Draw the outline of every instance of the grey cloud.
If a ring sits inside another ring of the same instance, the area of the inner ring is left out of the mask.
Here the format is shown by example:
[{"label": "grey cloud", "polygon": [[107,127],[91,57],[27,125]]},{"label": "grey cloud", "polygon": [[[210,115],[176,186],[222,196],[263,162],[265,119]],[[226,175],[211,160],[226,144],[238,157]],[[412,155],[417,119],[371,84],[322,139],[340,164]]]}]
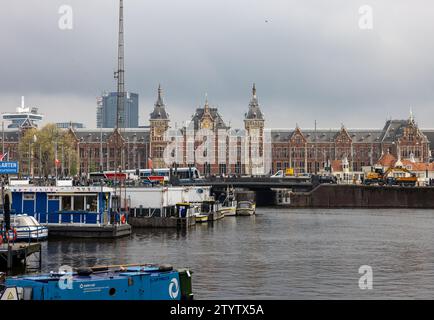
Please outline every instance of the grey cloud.
[{"label": "grey cloud", "polygon": [[[242,117],[247,108],[252,82],[256,82],[260,101],[266,115],[268,126],[281,127],[298,125],[312,127],[315,117],[322,127],[337,127],[342,123],[352,127],[381,127],[387,117],[405,118],[411,105],[422,127],[432,127],[434,93],[432,87],[434,76],[434,58],[432,41],[434,4],[428,0],[411,1],[403,0],[363,1],[350,0],[314,1],[259,0],[218,1],[214,0],[155,0],[149,1],[125,0],[126,34],[126,82],[128,90],[140,93],[141,123],[145,123],[154,102],[157,84],[162,83],[168,108],[174,121],[188,120],[196,107],[203,103],[206,91],[211,103],[219,107],[224,118],[236,126],[242,126]],[[20,95],[26,95],[28,101],[39,105],[49,121],[81,120],[89,126],[95,126],[95,97],[102,91],[115,89],[113,74],[116,62],[117,0],[14,0],[0,13],[2,46],[2,59],[0,83],[0,112],[9,111],[17,106]],[[63,4],[70,4],[74,11],[74,31],[60,31],[57,27],[58,9]],[[374,8],[374,30],[362,32],[358,27],[358,7],[368,3]]]}]

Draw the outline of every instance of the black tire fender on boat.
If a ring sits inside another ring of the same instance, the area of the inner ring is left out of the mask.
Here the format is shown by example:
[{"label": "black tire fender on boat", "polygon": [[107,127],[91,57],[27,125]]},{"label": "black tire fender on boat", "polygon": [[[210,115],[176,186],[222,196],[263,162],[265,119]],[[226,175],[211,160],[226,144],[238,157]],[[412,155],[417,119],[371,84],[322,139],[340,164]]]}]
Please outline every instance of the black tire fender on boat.
[{"label": "black tire fender on boat", "polygon": [[172,265],[164,264],[159,266],[159,271],[171,271],[173,270],[173,266]]},{"label": "black tire fender on boat", "polygon": [[77,275],[82,276],[90,276],[93,272],[94,271],[90,268],[79,268],[77,271]]}]

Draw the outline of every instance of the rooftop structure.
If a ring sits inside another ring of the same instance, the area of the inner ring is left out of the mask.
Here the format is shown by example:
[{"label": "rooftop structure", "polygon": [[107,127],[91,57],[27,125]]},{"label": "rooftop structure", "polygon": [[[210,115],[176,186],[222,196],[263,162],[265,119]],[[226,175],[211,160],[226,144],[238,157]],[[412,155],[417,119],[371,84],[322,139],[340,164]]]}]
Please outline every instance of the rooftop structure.
[{"label": "rooftop structure", "polygon": [[83,123],[78,122],[74,122],[70,121],[71,122],[62,122],[56,123],[56,125],[58,128],[65,129],[69,128],[80,129],[85,127]]},{"label": "rooftop structure", "polygon": [[7,128],[18,128],[37,127],[39,122],[43,120],[43,115],[38,113],[38,108],[34,107],[30,108],[25,106],[24,96],[22,97],[21,106],[16,108],[16,112],[12,113],[2,113],[2,119],[7,121],[11,121]]}]

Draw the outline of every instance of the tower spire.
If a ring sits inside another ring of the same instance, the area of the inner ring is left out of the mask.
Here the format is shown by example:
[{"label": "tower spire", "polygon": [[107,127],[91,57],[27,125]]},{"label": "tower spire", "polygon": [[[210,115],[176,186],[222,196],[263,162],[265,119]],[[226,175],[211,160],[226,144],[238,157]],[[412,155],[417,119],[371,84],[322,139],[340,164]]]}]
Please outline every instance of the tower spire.
[{"label": "tower spire", "polygon": [[159,84],[158,89],[158,93],[157,100],[155,106],[160,107],[164,107],[164,104],[162,96],[162,91],[161,84]]},{"label": "tower spire", "polygon": [[118,68],[115,74],[115,79],[117,79],[117,109],[116,128],[118,129],[124,127],[124,110],[125,96],[124,61],[124,29],[123,4],[123,0],[119,0],[119,20],[118,43]]},{"label": "tower spire", "polygon": [[204,112],[209,112],[209,108],[208,95],[209,94],[205,93],[205,101]]},{"label": "tower spire", "polygon": [[414,117],[412,109],[412,107],[410,107],[410,113],[409,120],[412,124],[414,121]]},{"label": "tower spire", "polygon": [[152,111],[150,120],[168,120],[168,115],[166,111],[165,112],[165,107],[162,95],[162,89],[160,84],[159,83],[158,90],[158,94],[157,99],[155,103],[153,113]]},{"label": "tower spire", "polygon": [[256,85],[253,82],[252,91],[252,97],[249,104],[249,109],[245,116],[246,119],[259,119],[263,120],[263,115],[260,109],[257,97]]}]

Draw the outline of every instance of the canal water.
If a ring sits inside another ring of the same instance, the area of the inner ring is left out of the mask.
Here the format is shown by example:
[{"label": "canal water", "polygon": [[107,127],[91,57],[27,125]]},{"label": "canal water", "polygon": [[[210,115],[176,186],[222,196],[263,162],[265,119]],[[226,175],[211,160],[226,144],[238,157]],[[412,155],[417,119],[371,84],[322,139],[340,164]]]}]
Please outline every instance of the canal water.
[{"label": "canal water", "polygon": [[[144,263],[167,263],[179,267],[190,267],[193,271],[193,287],[196,299],[319,299],[434,298],[434,210],[362,210],[336,209],[330,210],[258,208],[256,217],[228,217],[213,224],[197,225],[186,233],[173,230],[136,230],[131,237],[114,240],[49,240],[43,246],[43,271],[57,270],[60,265],[66,264],[74,267],[111,264]],[[365,265],[372,267],[373,288],[364,290],[359,289],[359,268]]]}]

